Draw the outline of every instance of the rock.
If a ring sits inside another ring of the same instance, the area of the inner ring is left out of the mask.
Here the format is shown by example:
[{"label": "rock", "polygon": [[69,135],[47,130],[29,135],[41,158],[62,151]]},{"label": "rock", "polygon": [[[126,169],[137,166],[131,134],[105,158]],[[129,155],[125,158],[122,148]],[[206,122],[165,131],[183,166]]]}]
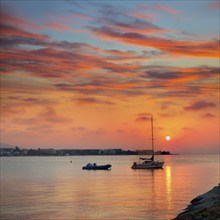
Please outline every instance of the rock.
[{"label": "rock", "polygon": [[175,218],[172,220],[220,220],[220,183],[219,185],[215,187],[206,193],[195,198],[190,202],[191,204],[181,213]]}]

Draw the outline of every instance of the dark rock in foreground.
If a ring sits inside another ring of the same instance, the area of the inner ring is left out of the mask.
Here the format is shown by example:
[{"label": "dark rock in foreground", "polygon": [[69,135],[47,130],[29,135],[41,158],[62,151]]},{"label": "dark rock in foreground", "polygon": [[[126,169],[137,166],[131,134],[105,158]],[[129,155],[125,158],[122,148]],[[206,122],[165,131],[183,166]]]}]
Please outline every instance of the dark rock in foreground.
[{"label": "dark rock in foreground", "polygon": [[192,200],[190,205],[186,208],[184,212],[180,213],[174,220],[220,220],[220,183],[219,185],[215,187],[206,193],[199,196]]}]

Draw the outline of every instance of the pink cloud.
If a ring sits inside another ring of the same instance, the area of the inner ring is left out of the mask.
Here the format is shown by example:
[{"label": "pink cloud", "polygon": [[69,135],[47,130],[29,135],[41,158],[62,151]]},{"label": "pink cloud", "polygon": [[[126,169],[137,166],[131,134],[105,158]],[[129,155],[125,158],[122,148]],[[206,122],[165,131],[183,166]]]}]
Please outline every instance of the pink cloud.
[{"label": "pink cloud", "polygon": [[156,3],[158,4],[155,4],[151,7],[154,9],[165,12],[169,14],[177,14],[181,13],[181,11],[174,8],[173,7],[160,4]]},{"label": "pink cloud", "polygon": [[134,32],[146,34],[150,33],[165,32],[169,32],[171,31],[157,26],[148,21],[144,20],[139,20],[137,19],[133,21],[127,22],[116,21],[112,20],[108,21],[108,18],[106,21],[107,25],[106,26],[110,27],[110,28],[118,30],[120,32]]},{"label": "pink cloud", "polygon": [[208,8],[214,10],[220,10],[220,2],[218,1],[214,1],[216,2],[209,2],[208,4]]},{"label": "pink cloud", "polygon": [[1,25],[1,35],[9,37],[23,37],[36,39],[41,40],[48,40],[49,38],[49,37],[44,35],[32,33],[21,29],[13,26],[2,24]]},{"label": "pink cloud", "polygon": [[[23,29],[33,29],[37,30],[48,29],[59,31],[81,32],[86,32],[86,30],[76,28],[72,28],[70,24],[71,23],[73,23],[70,17],[60,16],[49,16],[51,19],[52,20],[44,23],[45,24],[40,24],[32,21],[28,19],[22,17],[14,16],[11,15],[6,13],[2,13],[1,16],[1,23],[5,25],[9,26],[14,29],[16,29],[20,28],[20,30]],[[58,20],[64,20],[62,21],[52,21],[56,18],[60,19]],[[29,31],[22,31],[27,33]],[[5,34],[5,32],[2,33]]]},{"label": "pink cloud", "polygon": [[148,13],[138,12],[133,12],[129,14],[131,15],[131,16],[135,18],[147,20],[153,21],[151,20],[156,20],[156,15],[152,13]]},{"label": "pink cloud", "polygon": [[8,25],[13,26],[18,28],[19,27],[30,27],[38,29],[39,27],[39,25],[33,22],[28,19],[22,17],[14,16],[10,14],[3,12],[1,12],[0,18],[1,16],[1,20],[0,22]]},{"label": "pink cloud", "polygon": [[169,6],[162,4],[156,3],[152,5],[143,3],[142,3],[138,5],[140,11],[141,10],[150,11],[152,14],[152,10],[154,14],[157,11],[164,12],[172,15],[176,15],[181,13],[181,11],[177,9],[170,6]]},{"label": "pink cloud", "polygon": [[144,47],[152,47],[164,51],[164,52],[179,55],[191,56],[200,57],[219,57],[218,46],[219,42],[214,40],[210,41],[203,41],[195,40],[197,41],[189,40],[180,40],[160,38],[152,36],[148,36],[134,32],[128,32],[122,33],[106,27],[101,28],[92,30],[92,33],[99,37],[103,40],[110,40],[117,41],[122,43],[127,44]]}]

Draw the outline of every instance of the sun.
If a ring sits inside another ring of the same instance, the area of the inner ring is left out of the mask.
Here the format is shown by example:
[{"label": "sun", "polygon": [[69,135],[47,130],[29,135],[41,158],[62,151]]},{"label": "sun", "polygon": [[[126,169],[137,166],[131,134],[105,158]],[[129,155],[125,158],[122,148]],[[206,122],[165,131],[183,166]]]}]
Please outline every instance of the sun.
[{"label": "sun", "polygon": [[166,140],[168,141],[172,138],[170,136],[166,136]]}]

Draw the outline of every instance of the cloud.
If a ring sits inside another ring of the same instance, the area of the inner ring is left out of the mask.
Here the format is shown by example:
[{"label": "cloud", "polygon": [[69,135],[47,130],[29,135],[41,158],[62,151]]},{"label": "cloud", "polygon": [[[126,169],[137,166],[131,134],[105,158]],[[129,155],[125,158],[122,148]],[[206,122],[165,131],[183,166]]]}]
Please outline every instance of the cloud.
[{"label": "cloud", "polygon": [[[219,69],[207,66],[202,66],[191,68],[179,68],[170,66],[156,65],[153,66],[144,64],[149,60],[163,55],[162,49],[167,52],[173,52],[178,45],[176,40],[162,39],[152,36],[148,36],[123,30],[120,32],[104,27],[103,31],[109,31],[109,36],[114,33],[118,34],[117,38],[124,37],[130,40],[136,44],[139,40],[156,48],[152,49],[147,48],[138,52],[131,50],[126,51],[117,49],[108,50],[103,48],[84,43],[80,43],[55,40],[43,35],[37,35],[26,31],[23,35],[23,30],[19,27],[11,27],[17,30],[9,35],[5,34],[2,35],[2,54],[1,58],[2,74],[6,76],[4,81],[3,86],[15,90],[24,86],[27,81],[25,88],[29,91],[34,88],[39,91],[43,91],[52,89],[67,92],[73,92],[85,95],[93,95],[102,94],[106,96],[136,96],[149,95],[153,97],[179,97],[190,96],[198,94],[203,94],[208,90],[214,93],[217,89],[216,80],[218,76]],[[141,28],[145,25],[154,27],[155,26],[147,21],[143,22],[140,20],[132,18],[125,13],[120,14],[121,18],[117,21],[110,11],[106,19],[103,23],[116,24],[119,30],[121,25],[132,29],[134,24]],[[82,100],[77,101],[83,103],[105,103],[105,101],[99,100]],[[127,23],[127,20],[123,21],[123,17],[132,20],[131,24]],[[27,100],[26,103],[37,103],[37,100]],[[180,49],[184,55],[184,42]],[[14,77],[14,81],[9,81],[10,75]],[[102,27],[96,30],[101,31]],[[157,38],[157,43],[153,42]],[[23,77],[24,83],[20,78]],[[38,80],[29,80],[33,78]],[[17,32],[22,34],[15,34]]]},{"label": "cloud", "polygon": [[96,128],[98,129],[90,130],[88,133],[88,135],[102,135],[106,133],[106,130],[102,128]]},{"label": "cloud", "polygon": [[15,29],[16,26],[18,30],[19,29],[32,29],[37,30],[37,31],[46,29],[58,31],[82,32],[86,32],[85,30],[81,29],[72,28],[71,25],[71,24],[73,20],[69,15],[69,17],[60,15],[61,16],[55,16],[54,14],[50,16],[47,16],[48,21],[44,23],[38,23],[31,21],[31,20],[24,17],[18,16],[14,16],[9,13],[5,12],[2,12],[1,15],[1,24],[3,24],[3,23],[7,26]]},{"label": "cloud", "polygon": [[173,7],[160,4],[157,3],[153,5],[152,8],[153,9],[160,11],[165,12],[169,14],[180,14],[181,12],[181,11],[174,8]]},{"label": "cloud", "polygon": [[117,41],[121,43],[127,44],[144,47],[151,47],[162,51],[168,53],[178,55],[190,56],[201,57],[213,57],[217,58],[219,55],[218,50],[218,46],[219,42],[217,40],[203,41],[195,40],[197,41],[187,40],[179,40],[162,38],[141,34],[137,32],[120,32],[106,26],[102,26],[104,27],[90,29],[97,37],[99,37],[103,40],[108,40]]},{"label": "cloud", "polygon": [[147,20],[152,20],[150,21],[155,20],[156,15],[151,12],[152,13],[148,13],[144,12],[146,13],[142,12],[131,12],[130,15],[131,16],[135,18]]},{"label": "cloud", "polygon": [[15,124],[27,125],[31,125],[35,124],[36,125],[39,121],[39,119],[35,117],[28,117],[30,118],[26,117],[28,118],[15,118],[12,122]]},{"label": "cloud", "polygon": [[121,32],[136,32],[145,34],[163,32],[170,32],[169,30],[161,28],[148,21],[139,19],[138,18],[134,19],[133,17],[127,17],[127,21],[121,20],[123,21],[120,21],[115,18],[103,18],[97,21],[100,21],[103,25],[103,27],[108,27],[112,29],[117,30]]},{"label": "cloud", "polygon": [[[192,33],[188,33],[184,31],[167,29],[152,23],[152,19],[141,16],[138,16],[138,12],[134,14],[128,7],[117,7],[107,4],[98,4],[97,6],[99,9],[96,16],[90,16],[86,18],[88,24],[84,27],[94,35],[102,40],[122,43],[142,47],[153,48],[162,52],[165,53],[183,56],[204,57],[218,57],[218,49],[219,40],[200,40]],[[181,14],[181,11],[167,5],[158,3],[152,5],[140,4],[137,10],[139,11],[145,9],[145,14],[151,11],[161,11],[173,15]],[[175,34],[176,38],[171,38],[170,33]],[[194,37],[194,39],[185,39],[186,36]],[[158,33],[160,33],[160,37],[158,37]]]},{"label": "cloud", "polygon": [[[63,51],[59,51],[51,48],[49,49],[42,49],[29,51],[21,50],[14,50],[12,51],[8,50],[3,52],[2,60],[4,63],[4,69],[6,70],[23,71],[27,72],[36,76],[48,78],[50,77],[57,78],[66,78],[68,74],[74,71],[85,71],[94,70],[99,68],[99,64],[102,66],[106,66],[105,61],[100,58],[86,55],[81,55],[73,52]],[[111,67],[109,64],[109,70]],[[44,61],[47,60],[47,62]]]},{"label": "cloud", "polygon": [[[89,144],[96,140],[108,144],[109,134],[120,137],[122,134],[131,137],[136,135],[140,137],[135,125],[145,123],[150,120],[150,114],[146,113],[135,114],[135,109],[147,108],[160,118],[176,116],[175,120],[179,120],[179,114],[184,114],[181,108],[187,111],[198,111],[201,117],[209,118],[214,120],[215,113],[208,110],[216,110],[217,105],[219,68],[216,69],[218,52],[218,41],[207,37],[214,34],[206,29],[202,30],[204,35],[189,33],[184,30],[174,30],[160,19],[170,19],[179,16],[182,12],[164,3],[147,3],[148,8],[137,8],[138,2],[131,8],[129,4],[110,4],[116,6],[110,6],[102,2],[83,3],[79,1],[74,9],[70,8],[42,10],[38,17],[33,16],[29,19],[22,16],[31,14],[25,12],[20,16],[16,16],[20,10],[13,11],[13,16],[6,15],[1,21],[1,81],[3,96],[1,100],[4,117],[4,130],[14,132],[19,139],[18,131],[31,135],[24,136],[23,140],[33,141],[34,134],[38,134],[36,139],[50,143],[59,144],[68,140],[70,144],[77,143],[77,138],[85,137]],[[102,112],[101,121],[106,121],[105,114],[107,110],[112,110],[112,119],[117,114],[121,114],[103,134],[103,129],[99,129],[100,121],[92,122],[94,117],[100,118],[100,112]],[[91,107],[99,110],[90,112],[92,116],[81,125],[80,121]],[[127,126],[127,132],[122,128],[125,120],[128,121],[132,114],[133,118]],[[78,117],[72,126],[73,105]],[[203,62],[211,66],[196,66]],[[100,134],[99,138],[91,136],[94,134]],[[15,4],[16,9],[20,8],[19,4]],[[200,57],[209,57],[212,59],[204,59]],[[45,140],[39,137],[48,136]],[[163,124],[164,132],[167,127]],[[175,19],[173,28],[177,24]],[[75,33],[82,30],[86,32]],[[49,136],[47,131],[52,131]],[[188,24],[184,23],[180,28]],[[195,100],[206,100],[201,102]],[[138,137],[132,139],[137,141]],[[200,30],[195,28],[195,32]],[[81,108],[85,108],[83,113]]]},{"label": "cloud", "polygon": [[19,106],[18,106],[16,102],[16,104],[12,104],[10,103],[4,104],[2,100],[1,102],[1,113],[2,119],[6,119],[10,118],[15,115],[25,114],[27,113],[26,109],[23,105]]},{"label": "cloud", "polygon": [[145,116],[140,116],[138,117],[137,117],[135,121],[141,122],[144,121],[149,121],[151,119],[149,117]]},{"label": "cloud", "polygon": [[84,132],[89,130],[87,128],[82,126],[77,126],[79,127],[72,127],[71,129],[75,131],[79,131]]},{"label": "cloud", "polygon": [[25,19],[27,18],[12,15],[12,13],[8,12],[6,8],[6,11],[5,8],[1,7],[0,23],[3,24],[3,23],[9,26],[11,26],[19,28],[19,27],[22,28],[32,27],[33,28],[38,28],[39,26],[39,25],[33,22],[29,19]]},{"label": "cloud", "polygon": [[73,99],[76,101],[80,104],[99,104],[110,105],[114,105],[114,103],[110,101],[102,100],[92,97],[83,97],[85,98],[81,98]]},{"label": "cloud", "polygon": [[209,108],[215,108],[216,106],[215,104],[211,102],[202,101],[199,101],[195,102],[188,106],[186,106],[183,108],[187,111],[195,111],[204,109]]},{"label": "cloud", "polygon": [[162,117],[171,117],[175,116],[175,113],[160,113],[159,115]]},{"label": "cloud", "polygon": [[202,116],[205,118],[215,118],[216,116],[210,113],[207,113]]},{"label": "cloud", "polygon": [[214,2],[209,2],[208,4],[208,8],[214,10],[219,10],[220,8],[220,2],[218,1],[212,1]]},{"label": "cloud", "polygon": [[[143,91],[144,85],[146,83],[140,82],[136,80],[132,81],[133,80],[128,80],[124,82],[117,79],[118,78],[112,79],[111,77],[107,77],[102,79],[91,80],[90,82],[71,84],[65,83],[61,83],[55,84],[55,88],[56,87],[60,90],[72,92],[75,92],[86,95],[92,95],[90,94],[96,95],[98,94],[107,96],[111,97],[112,96],[122,95],[123,96],[133,96],[142,95],[146,92]],[[86,100],[88,99],[79,99],[80,102],[85,103],[83,102],[90,103],[104,103],[107,101],[96,100],[88,98],[90,99]],[[106,104],[115,104],[112,102],[110,102],[108,100]],[[138,87],[138,83],[140,87],[139,89]]]},{"label": "cloud", "polygon": [[151,79],[161,79],[165,80],[174,79],[181,78],[182,76],[181,72],[179,71],[167,71],[167,72],[163,70],[159,70],[153,71],[155,70],[150,70],[145,72],[147,77]]},{"label": "cloud", "polygon": [[49,29],[64,32],[62,31],[75,32],[86,32],[86,30],[80,29],[78,29],[70,27],[70,25],[66,25],[64,22],[50,21],[52,22],[47,22],[46,24],[41,26],[41,29]]},{"label": "cloud", "polygon": [[201,66],[193,68],[182,68],[166,67],[162,68],[161,66],[154,66],[146,68],[146,70],[142,75],[142,77],[151,79],[156,80],[165,80],[173,82],[193,81],[196,80],[202,79],[208,77],[217,77],[218,75],[219,69],[215,67]]},{"label": "cloud", "polygon": [[43,106],[47,106],[53,104],[57,104],[58,102],[59,101],[54,98],[52,99],[50,98],[51,99],[46,98],[42,98],[38,97],[39,98],[33,98],[36,97],[36,96],[32,94],[32,97],[24,98],[20,98],[19,97],[18,102],[27,107],[30,107],[34,105]]},{"label": "cloud", "polygon": [[36,103],[37,102],[38,104],[39,100],[38,98],[26,98],[22,100],[28,103]]},{"label": "cloud", "polygon": [[[23,37],[6,38],[3,38],[3,47],[6,47],[2,54],[3,71],[6,72],[23,71],[41,77],[50,78],[48,77],[57,78],[66,78],[69,73],[80,71],[81,73],[85,71],[92,71],[100,69],[117,73],[123,72],[131,72],[136,71],[140,66],[136,64],[123,64],[117,63],[120,59],[121,63],[127,60],[132,61],[149,58],[151,56],[155,56],[155,53],[145,52],[140,55],[133,52],[126,52],[114,50],[104,50],[87,44],[73,43],[62,41],[58,42],[52,41],[47,41]],[[22,45],[33,46],[39,46],[41,49],[21,49]],[[16,46],[16,50],[12,45]]]},{"label": "cloud", "polygon": [[[90,16],[88,19],[89,23],[86,27],[87,29],[94,30],[92,29],[107,28],[113,29],[117,32],[121,32],[120,33],[124,32],[128,33],[133,32],[141,34],[148,34],[169,33],[174,31],[164,28],[160,27],[152,22],[152,19],[153,15],[149,13],[149,15],[146,15],[146,10],[144,13],[138,12],[140,13],[134,13],[134,10],[130,10],[129,8],[123,7],[116,7],[112,5],[106,4],[98,4],[99,10],[96,16]],[[81,15],[84,16],[84,14]]]},{"label": "cloud", "polygon": [[136,118],[135,121],[139,122],[150,121],[151,120],[152,114],[148,113],[139,113]]},{"label": "cloud", "polygon": [[168,14],[173,15],[180,14],[181,12],[181,11],[173,7],[163,4],[156,3],[152,4],[150,4],[140,3],[139,5],[138,3],[138,7],[139,11],[140,9],[145,11],[146,12],[155,12],[153,13],[160,12],[164,12]]},{"label": "cloud", "polygon": [[[62,124],[68,124],[72,122],[72,119],[68,117],[63,116],[57,113],[52,107],[47,106],[42,108],[42,110],[38,113],[31,113],[31,117],[29,112],[31,108],[17,107],[14,111],[10,111],[11,107],[7,108],[9,110],[6,115],[5,112],[4,108],[3,111],[4,120],[6,120],[1,123],[5,123],[4,128],[5,129],[10,129],[14,130],[15,128],[20,131],[24,131],[28,132],[31,130],[38,132],[42,131],[43,133],[45,129],[49,129],[52,131],[51,129],[56,128],[56,124],[58,127]],[[37,128],[40,131],[36,131]]]},{"label": "cloud", "polygon": [[1,31],[1,35],[5,36],[10,38],[10,37],[14,37],[15,38],[16,36],[17,40],[19,37],[24,37],[29,39],[42,40],[48,40],[49,38],[49,37],[44,35],[32,33],[21,29],[22,28],[15,27],[10,25],[4,24],[1,23],[0,26]]},{"label": "cloud", "polygon": [[38,114],[38,118],[44,121],[52,123],[66,123],[71,122],[71,119],[57,114],[55,110],[51,107],[46,107]]},{"label": "cloud", "polygon": [[[49,41],[32,39],[23,37],[13,39],[19,44],[25,42],[29,45],[37,45],[44,48],[28,50],[17,48],[10,48],[13,43],[8,43],[9,47],[2,52],[2,70],[3,74],[12,74],[16,76],[18,72],[22,72],[28,75],[47,80],[47,86],[49,89],[53,87],[58,90],[94,95],[95,94],[113,95],[120,94],[126,96],[136,96],[146,94],[163,97],[168,96],[181,96],[190,95],[202,92],[215,82],[214,80],[218,75],[218,68],[203,66],[191,68],[184,68],[157,66],[145,66],[140,62],[131,62],[146,59],[150,56],[154,56],[154,52],[144,51],[140,54],[133,51],[105,50],[88,44],[78,43],[74,43],[63,41]],[[150,92],[155,88],[159,89],[157,94]],[[205,82],[208,78],[211,84],[207,86]],[[176,91],[175,83],[181,84]],[[8,89],[11,85],[7,82]],[[202,85],[197,83],[202,81]]]}]

